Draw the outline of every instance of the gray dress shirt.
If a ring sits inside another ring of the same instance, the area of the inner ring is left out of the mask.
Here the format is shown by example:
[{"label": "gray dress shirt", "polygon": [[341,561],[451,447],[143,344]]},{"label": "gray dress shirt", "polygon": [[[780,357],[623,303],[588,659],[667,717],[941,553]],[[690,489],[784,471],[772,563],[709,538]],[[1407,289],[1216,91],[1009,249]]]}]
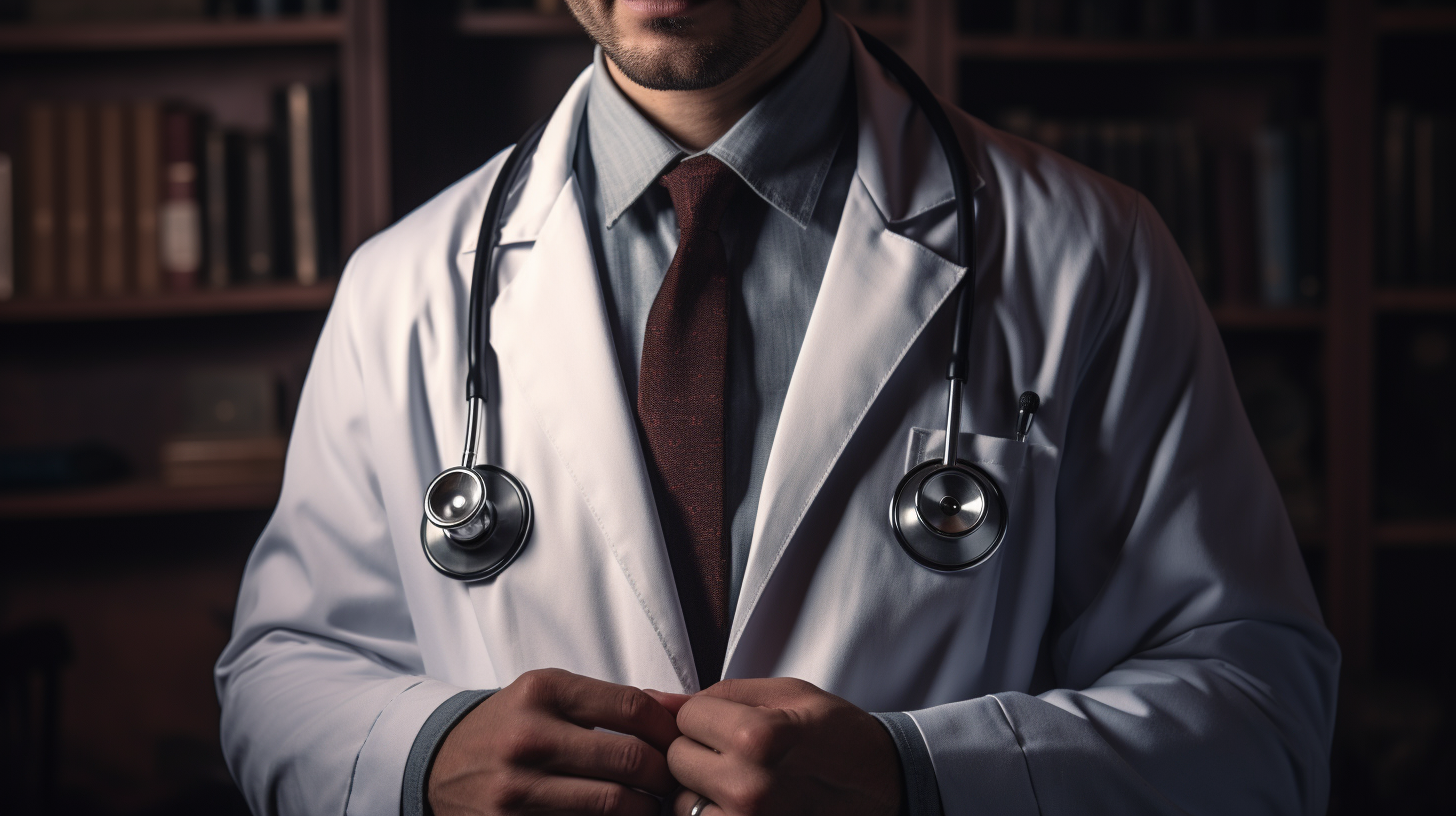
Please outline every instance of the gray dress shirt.
[{"label": "gray dress shirt", "polygon": [[[634,406],[647,317],[679,243],[677,221],[668,192],[655,182],[681,159],[712,154],[746,182],[720,224],[731,274],[727,409],[725,413],[725,508],[731,545],[730,612],[736,605],[747,562],[763,476],[788,387],[832,248],[856,166],[855,111],[848,32],[841,21],[829,14],[810,48],[731,129],[699,154],[686,150],[651,124],[621,92],[610,75],[598,48],[574,165],[622,376]],[[928,750],[912,718],[903,713],[876,714],[897,744],[906,785],[903,811],[911,816],[934,816],[942,811]],[[430,763],[450,728],[491,693],[470,691],[458,693],[434,712],[417,737],[406,767],[403,812],[409,816],[425,812],[424,793]]]},{"label": "gray dress shirt", "polygon": [[[766,96],[702,154],[715,156],[746,182],[720,224],[731,276],[727,404],[725,414],[725,511],[731,548],[730,615],[745,571],[762,480],[778,419],[834,240],[855,168],[849,74],[849,41],[842,25],[825,25],[813,44]],[[656,181],[680,160],[694,156],[652,125],[617,88],[598,48],[574,168],[579,183],[621,370],[634,406],[647,318],[678,245],[677,221],[669,195]]]}]

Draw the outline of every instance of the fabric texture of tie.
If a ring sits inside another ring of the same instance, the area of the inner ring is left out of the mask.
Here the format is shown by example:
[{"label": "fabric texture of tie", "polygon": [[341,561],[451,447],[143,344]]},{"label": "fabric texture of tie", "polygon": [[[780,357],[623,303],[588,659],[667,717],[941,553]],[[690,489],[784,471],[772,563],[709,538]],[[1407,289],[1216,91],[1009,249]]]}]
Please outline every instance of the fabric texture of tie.
[{"label": "fabric texture of tie", "polygon": [[671,196],[680,232],[679,246],[648,315],[639,378],[637,411],[667,547],[701,686],[711,686],[721,674],[726,648],[730,567],[724,512],[724,438],[730,296],[727,254],[718,232],[719,223],[741,181],[731,169],[712,156],[700,156],[682,162],[659,179]]}]

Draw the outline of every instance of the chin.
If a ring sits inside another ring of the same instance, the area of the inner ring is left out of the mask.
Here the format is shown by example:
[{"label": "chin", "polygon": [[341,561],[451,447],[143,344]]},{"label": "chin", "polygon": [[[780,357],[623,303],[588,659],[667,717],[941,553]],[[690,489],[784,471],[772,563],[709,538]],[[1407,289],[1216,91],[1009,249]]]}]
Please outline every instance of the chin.
[{"label": "chin", "polygon": [[804,7],[806,0],[567,0],[570,9],[611,61],[634,83],[656,90],[703,90],[728,81],[785,34]]}]

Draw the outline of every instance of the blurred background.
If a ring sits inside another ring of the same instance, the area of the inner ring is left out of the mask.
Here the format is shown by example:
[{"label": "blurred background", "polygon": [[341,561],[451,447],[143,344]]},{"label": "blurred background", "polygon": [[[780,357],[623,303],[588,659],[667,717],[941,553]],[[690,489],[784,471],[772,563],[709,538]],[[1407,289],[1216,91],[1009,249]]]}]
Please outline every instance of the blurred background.
[{"label": "blurred background", "polygon": [[[550,108],[590,57],[592,47],[558,0],[0,0],[0,628],[0,785],[12,814],[246,813],[220,757],[210,666],[225,642],[242,565],[277,496],[284,439],[342,261],[361,241],[499,151]],[[1221,327],[1246,407],[1285,498],[1322,605],[1346,655],[1335,757],[1332,814],[1400,814],[1456,811],[1456,372],[1456,3],[1334,0],[836,0],[834,7],[897,48],[938,92],[991,123],[1047,145],[1145,192],[1175,233]]]}]

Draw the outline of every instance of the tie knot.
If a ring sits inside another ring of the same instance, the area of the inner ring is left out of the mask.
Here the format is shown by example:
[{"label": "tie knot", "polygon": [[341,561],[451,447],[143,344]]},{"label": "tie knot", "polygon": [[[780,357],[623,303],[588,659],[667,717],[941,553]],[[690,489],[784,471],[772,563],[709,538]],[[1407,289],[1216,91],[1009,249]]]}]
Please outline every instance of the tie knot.
[{"label": "tie knot", "polygon": [[700,230],[716,231],[732,195],[741,182],[738,175],[718,159],[709,155],[703,155],[681,162],[658,181],[669,192],[677,218],[680,232],[684,239],[692,232]]}]

